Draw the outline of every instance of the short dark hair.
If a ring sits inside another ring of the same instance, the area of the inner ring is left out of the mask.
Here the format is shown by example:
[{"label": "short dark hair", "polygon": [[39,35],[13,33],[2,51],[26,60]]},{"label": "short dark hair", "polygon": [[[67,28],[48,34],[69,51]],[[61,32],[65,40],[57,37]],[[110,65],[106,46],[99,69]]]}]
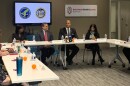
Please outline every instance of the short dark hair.
[{"label": "short dark hair", "polygon": [[49,23],[43,23],[40,25],[44,27],[45,24],[49,25],[47,24]]}]

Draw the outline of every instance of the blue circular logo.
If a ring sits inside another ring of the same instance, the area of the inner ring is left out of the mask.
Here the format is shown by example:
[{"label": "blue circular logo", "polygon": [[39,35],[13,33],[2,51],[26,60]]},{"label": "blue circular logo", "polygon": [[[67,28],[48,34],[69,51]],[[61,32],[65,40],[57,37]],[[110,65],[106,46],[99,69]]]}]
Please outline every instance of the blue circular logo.
[{"label": "blue circular logo", "polygon": [[26,7],[24,7],[20,9],[19,13],[21,18],[26,19],[30,17],[31,13],[30,9]]}]

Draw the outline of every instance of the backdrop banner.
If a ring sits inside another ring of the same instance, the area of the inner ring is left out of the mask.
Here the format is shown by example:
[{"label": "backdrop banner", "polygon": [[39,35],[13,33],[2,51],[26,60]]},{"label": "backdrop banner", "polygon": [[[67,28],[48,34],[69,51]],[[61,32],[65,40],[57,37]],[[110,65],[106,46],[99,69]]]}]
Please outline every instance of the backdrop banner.
[{"label": "backdrop banner", "polygon": [[65,16],[68,17],[96,17],[97,15],[97,5],[65,5]]}]

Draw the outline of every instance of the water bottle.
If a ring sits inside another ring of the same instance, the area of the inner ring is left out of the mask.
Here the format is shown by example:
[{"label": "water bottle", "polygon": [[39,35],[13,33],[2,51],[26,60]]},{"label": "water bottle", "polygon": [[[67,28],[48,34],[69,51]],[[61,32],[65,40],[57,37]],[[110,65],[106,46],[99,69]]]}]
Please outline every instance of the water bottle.
[{"label": "water bottle", "polygon": [[15,45],[16,41],[15,37],[13,40],[13,43],[11,44]]},{"label": "water bottle", "polygon": [[62,40],[64,40],[64,36],[62,34],[61,39]]},{"label": "water bottle", "polygon": [[83,41],[85,41],[85,34],[83,34]]},{"label": "water bottle", "polygon": [[72,42],[72,36],[69,36],[69,42]]},{"label": "water bottle", "polygon": [[36,56],[37,55],[33,52],[32,56],[32,60],[35,60]]},{"label": "water bottle", "polygon": [[128,42],[130,42],[130,35],[128,38]]},{"label": "water bottle", "polygon": [[68,36],[65,36],[65,40],[66,44],[68,41],[69,43]]},{"label": "water bottle", "polygon": [[107,34],[106,35],[105,33],[104,38],[107,38]]},{"label": "water bottle", "polygon": [[20,53],[20,45],[16,46],[16,49],[17,53]]},{"label": "water bottle", "polygon": [[20,53],[23,53],[24,52],[24,48],[21,43],[20,49]]},{"label": "water bottle", "polygon": [[33,35],[33,41],[35,41],[35,35]]},{"label": "water bottle", "polygon": [[64,36],[62,34],[61,39],[63,43],[64,41]]},{"label": "water bottle", "polygon": [[24,44],[22,40],[21,43],[21,47],[24,47]]},{"label": "water bottle", "polygon": [[30,47],[27,48],[27,53],[29,54],[31,51]]},{"label": "water bottle", "polygon": [[18,56],[20,57],[16,57],[16,66],[17,70],[16,68],[17,72],[17,76],[21,76],[22,74],[22,67],[23,61],[22,57]]}]

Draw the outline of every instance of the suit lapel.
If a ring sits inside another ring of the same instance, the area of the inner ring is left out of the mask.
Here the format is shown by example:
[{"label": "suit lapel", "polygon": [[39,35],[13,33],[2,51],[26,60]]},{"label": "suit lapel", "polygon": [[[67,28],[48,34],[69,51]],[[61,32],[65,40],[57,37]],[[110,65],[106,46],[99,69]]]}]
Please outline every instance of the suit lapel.
[{"label": "suit lapel", "polygon": [[49,32],[47,30],[47,36],[49,42]]},{"label": "suit lapel", "polygon": [[64,30],[65,33],[63,34],[67,35],[67,32],[65,27]]},{"label": "suit lapel", "polygon": [[42,38],[44,42],[45,39],[44,38],[44,31],[42,29],[41,34],[41,40]]}]

